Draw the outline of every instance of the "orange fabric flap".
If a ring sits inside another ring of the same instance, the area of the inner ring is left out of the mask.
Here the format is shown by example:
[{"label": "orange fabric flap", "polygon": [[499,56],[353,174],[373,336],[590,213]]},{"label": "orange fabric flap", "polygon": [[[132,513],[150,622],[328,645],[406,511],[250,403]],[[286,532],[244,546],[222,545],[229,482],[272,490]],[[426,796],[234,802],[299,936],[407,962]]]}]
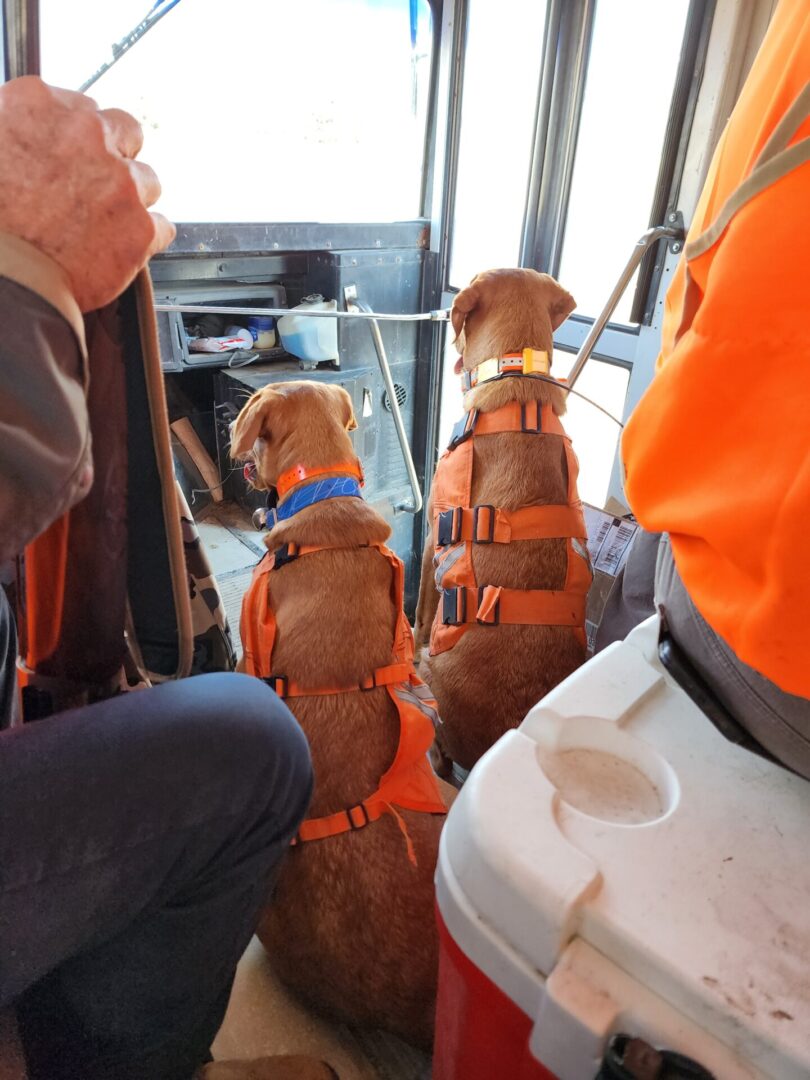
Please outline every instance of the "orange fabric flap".
[{"label": "orange fabric flap", "polygon": [[443,815],[447,809],[441,796],[437,781],[426,756],[434,735],[432,722],[416,707],[398,696],[390,685],[388,691],[398,710],[400,723],[400,739],[394,760],[380,782],[378,789],[358,806],[323,817],[306,820],[299,830],[298,839],[303,842],[325,838],[361,828],[380,818],[383,813],[390,813],[398,822],[408,843],[409,856],[411,852],[410,840],[404,825],[393,807]]},{"label": "orange fabric flap", "polygon": [[426,756],[434,738],[434,727],[424,712],[409,702],[398,697],[394,688],[389,688],[389,693],[399,712],[400,726],[400,739],[394,761],[382,778],[375,796],[387,802],[406,808],[423,810],[427,812],[438,812],[444,809],[437,783]]}]

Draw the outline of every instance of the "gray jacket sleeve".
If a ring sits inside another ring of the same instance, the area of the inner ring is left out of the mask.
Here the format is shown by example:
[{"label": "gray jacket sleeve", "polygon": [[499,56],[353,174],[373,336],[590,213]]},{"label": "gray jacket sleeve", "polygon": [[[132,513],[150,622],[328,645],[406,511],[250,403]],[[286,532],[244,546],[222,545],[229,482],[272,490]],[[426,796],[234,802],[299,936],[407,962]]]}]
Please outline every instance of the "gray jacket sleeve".
[{"label": "gray jacket sleeve", "polygon": [[[59,268],[16,238],[0,237],[0,563],[12,558],[88,492],[92,482],[92,463],[86,399],[86,363],[83,333],[78,312],[59,288]],[[13,267],[8,267],[9,248],[14,252]]]}]

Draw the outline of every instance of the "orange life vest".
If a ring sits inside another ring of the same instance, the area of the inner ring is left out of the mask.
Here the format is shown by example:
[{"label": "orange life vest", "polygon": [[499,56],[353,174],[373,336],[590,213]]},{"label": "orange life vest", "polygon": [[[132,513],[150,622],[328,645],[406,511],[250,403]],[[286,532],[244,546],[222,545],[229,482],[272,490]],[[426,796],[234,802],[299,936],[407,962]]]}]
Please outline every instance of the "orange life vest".
[{"label": "orange life vest", "polygon": [[[551,406],[536,401],[527,403],[512,402],[488,413],[470,409],[456,426],[448,448],[439,461],[432,489],[436,582],[442,596],[431,631],[430,654],[434,655],[450,650],[473,625],[488,626],[500,624],[556,625],[573,627],[584,642],[585,602],[592,578],[586,548],[586,530],[576,484],[579,467],[571,443]],[[568,469],[568,503],[532,506],[509,510],[487,505],[471,506],[475,439],[506,432],[522,433],[528,438],[563,439]],[[568,537],[568,563],[564,589],[556,590],[507,588],[478,582],[473,568],[472,545]]]},{"label": "orange life vest", "polygon": [[666,302],[659,370],[624,429],[622,451],[629,504],[645,529],[670,533],[675,562],[685,587],[701,615],[742,661],[789,693],[810,698],[810,654],[806,627],[810,598],[810,576],[803,568],[803,553],[810,524],[810,469],[807,410],[810,391],[807,246],[810,224],[810,16],[806,0],[781,0],[714,156]]},{"label": "orange life vest", "polygon": [[383,544],[372,544],[388,562],[392,572],[392,596],[399,614],[392,650],[392,663],[371,671],[358,684],[338,687],[310,687],[273,672],[272,657],[276,634],[276,619],[269,598],[269,575],[295,559],[314,552],[346,547],[342,545],[288,545],[266,555],[255,568],[251,585],[242,602],[241,630],[246,672],[264,680],[284,699],[368,691],[378,687],[385,687],[398,712],[400,724],[399,742],[393,762],[381,779],[376,790],[359,804],[325,817],[308,819],[301,826],[295,842],[314,841],[364,827],[388,812],[395,818],[406,840],[409,858],[415,863],[413,848],[404,823],[396,808],[436,814],[447,812],[426,755],[433,741],[436,718],[436,703],[427,687],[417,676],[413,662],[414,653],[412,632],[402,609],[404,590],[404,571],[402,561]]}]

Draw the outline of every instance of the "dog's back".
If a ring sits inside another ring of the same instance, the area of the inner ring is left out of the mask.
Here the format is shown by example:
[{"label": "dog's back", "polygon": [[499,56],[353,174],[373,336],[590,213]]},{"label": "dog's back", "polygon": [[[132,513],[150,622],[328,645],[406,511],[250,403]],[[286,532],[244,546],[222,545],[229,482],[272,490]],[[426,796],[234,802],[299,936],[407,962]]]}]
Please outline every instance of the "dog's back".
[{"label": "dog's back", "polygon": [[[403,810],[400,815],[414,850],[416,867],[409,862],[404,836],[394,818],[385,815],[368,827],[297,846],[283,867],[274,904],[265,911],[258,932],[282,978],[318,1008],[355,1023],[385,1026],[426,1045],[430,1042],[438,949],[432,915],[432,879],[442,818]],[[390,563],[373,547],[349,546],[309,554],[270,576],[269,599],[277,620],[277,642],[272,662],[277,673],[293,672],[303,687],[351,686],[390,661],[399,617]],[[360,804],[374,791],[394,760],[400,737],[400,715],[385,686],[366,691],[294,698],[287,701],[309,739],[316,782],[309,817],[320,818]],[[317,528],[296,522],[282,532],[284,542],[310,543],[321,528],[345,544],[381,542],[389,527],[364,503],[345,508],[335,503],[319,508]]]},{"label": "dog's back", "polygon": [[[438,741],[443,754],[468,770],[507,728],[518,726],[531,706],[585,660],[584,597],[590,573],[575,485],[573,452],[568,451],[558,418],[565,412],[565,390],[551,381],[518,372],[479,383],[466,393],[465,410],[484,414],[508,411],[521,417],[516,429],[478,435],[473,427],[471,457],[464,460],[472,475],[461,505],[515,511],[530,507],[558,507],[565,522],[555,538],[468,543],[475,585],[522,591],[535,590],[565,592],[565,604],[571,596],[569,625],[556,624],[543,597],[511,598],[522,610],[512,623],[493,612],[492,625],[477,625],[470,613],[437,611],[437,589],[465,576],[463,551],[438,552],[431,566],[435,535],[425,549],[416,642],[423,647],[421,672],[438,700],[442,721]],[[530,270],[509,269],[484,272],[455,298],[452,319],[466,372],[494,358],[522,355],[523,349],[553,355],[552,331],[574,308],[572,297],[549,277]],[[452,500],[442,500],[443,476],[461,445],[439,463],[434,498],[439,509]],[[541,412],[554,423],[523,426],[524,417]],[[468,621],[463,631],[444,629],[443,620],[462,617]],[[434,626],[429,656],[425,647],[429,620]],[[467,603],[484,610],[468,587]],[[548,608],[548,625],[542,622]]]},{"label": "dog's back", "polygon": [[[467,770],[507,729],[517,726],[535,703],[584,661],[585,653],[581,630],[564,625],[504,625],[471,627],[449,651],[423,657],[421,672],[439,702],[442,719],[441,747],[447,755]],[[474,440],[471,505],[489,505],[512,511],[533,505],[562,505],[568,502],[569,476],[565,451],[560,439],[528,437],[519,433],[503,432]],[[505,588],[525,590],[563,590],[566,583],[569,541],[561,538],[472,545],[472,560],[476,581]],[[499,397],[503,400],[512,388],[505,382]]]}]

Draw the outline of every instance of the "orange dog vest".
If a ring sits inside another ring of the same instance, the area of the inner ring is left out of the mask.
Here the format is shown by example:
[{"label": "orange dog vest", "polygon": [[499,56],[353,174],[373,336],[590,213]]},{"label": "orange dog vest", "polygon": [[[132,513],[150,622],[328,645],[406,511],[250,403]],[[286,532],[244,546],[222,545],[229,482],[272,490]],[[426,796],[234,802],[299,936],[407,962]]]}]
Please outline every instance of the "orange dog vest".
[{"label": "orange dog vest", "polygon": [[436,704],[425,684],[417,676],[413,662],[414,650],[411,630],[403,611],[404,571],[402,561],[383,544],[371,544],[389,564],[392,572],[392,596],[399,615],[390,664],[373,670],[357,684],[339,687],[305,687],[287,676],[273,673],[272,657],[276,634],[276,619],[269,600],[269,575],[298,558],[314,552],[339,548],[344,545],[303,546],[290,544],[264,556],[255,569],[251,585],[243,601],[240,627],[247,672],[266,681],[282,699],[359,692],[385,687],[398,712],[400,724],[400,736],[395,758],[374,792],[357,805],[325,817],[308,819],[301,826],[295,842],[314,841],[364,827],[388,812],[395,818],[406,840],[409,857],[415,865],[415,854],[403,820],[395,808],[445,815],[446,809],[426,755],[433,741],[436,717]]},{"label": "orange dog vest", "polygon": [[[573,626],[584,642],[585,602],[592,578],[586,551],[586,529],[576,486],[578,465],[571,443],[550,404],[512,402],[492,412],[469,411],[455,427],[448,449],[439,461],[433,487],[433,534],[435,550],[436,582],[442,596],[431,631],[430,654],[435,655],[451,649],[472,625],[490,626],[500,624]],[[532,438],[563,438],[569,475],[567,503],[506,510],[489,505],[471,506],[475,439],[506,432],[517,432]],[[568,537],[567,578],[563,590],[514,589],[477,582],[472,559],[473,545]]]}]

